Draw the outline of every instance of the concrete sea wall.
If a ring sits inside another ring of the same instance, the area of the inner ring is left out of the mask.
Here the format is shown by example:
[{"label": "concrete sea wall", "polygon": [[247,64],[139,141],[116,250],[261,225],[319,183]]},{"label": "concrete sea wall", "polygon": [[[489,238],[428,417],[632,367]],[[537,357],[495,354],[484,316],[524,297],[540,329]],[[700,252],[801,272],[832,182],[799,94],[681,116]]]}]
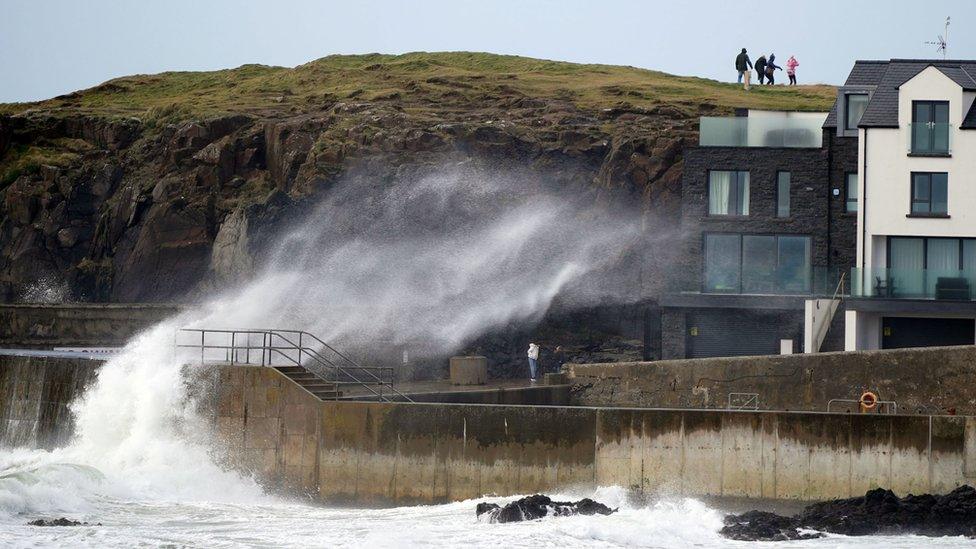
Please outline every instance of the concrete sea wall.
[{"label": "concrete sea wall", "polygon": [[[589,406],[614,406],[656,408],[727,408],[730,393],[756,393],[760,410],[784,410],[825,411],[830,399],[857,399],[865,391],[874,391],[883,400],[897,402],[898,413],[976,415],[976,347],[960,346],[875,351],[673,360],[667,361],[569,365],[575,386],[573,393],[574,403]],[[844,411],[853,407],[838,402],[831,410]]]},{"label": "concrete sea wall", "polygon": [[86,386],[94,380],[101,361],[57,358],[0,356],[0,446],[22,446],[48,449],[64,445],[73,432],[73,427],[69,407],[71,401],[81,394]]},{"label": "concrete sea wall", "polygon": [[23,347],[80,346],[120,346],[137,333],[181,311],[180,306],[172,305],[137,304],[80,304],[0,304],[0,346]]},{"label": "concrete sea wall", "polygon": [[943,492],[976,479],[976,417],[861,415],[785,412],[739,412],[711,410],[646,410],[611,408],[501,406],[402,403],[319,402],[274,371],[247,367],[221,372],[219,430],[227,444],[245,457],[242,464],[273,488],[296,491],[320,501],[348,501],[360,503],[431,503],[478,497],[485,494],[506,495],[618,484],[645,493],[751,497],[809,500],[852,496],[878,486],[904,492]]}]

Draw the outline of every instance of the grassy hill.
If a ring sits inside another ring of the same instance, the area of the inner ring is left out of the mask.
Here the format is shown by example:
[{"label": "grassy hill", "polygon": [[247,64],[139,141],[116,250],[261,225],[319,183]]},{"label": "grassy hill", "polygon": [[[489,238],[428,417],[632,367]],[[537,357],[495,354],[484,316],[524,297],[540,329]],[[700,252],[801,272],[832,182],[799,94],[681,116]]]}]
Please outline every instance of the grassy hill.
[{"label": "grassy hill", "polygon": [[292,115],[314,110],[324,102],[352,99],[363,101],[396,101],[406,109],[446,108],[473,103],[502,91],[513,91],[529,97],[566,100],[586,109],[610,108],[623,102],[641,109],[670,104],[692,115],[706,105],[723,112],[738,107],[796,110],[827,110],[836,95],[832,86],[758,87],[747,93],[738,85],[629,67],[561,62],[483,53],[458,52],[418,53],[399,55],[333,55],[293,68],[247,65],[234,69],[206,72],[173,72],[117,78],[95,87],[37,103],[0,104],[0,114],[12,115],[36,110],[58,113],[137,117],[145,121],[171,121],[233,113],[273,116],[278,113]]}]

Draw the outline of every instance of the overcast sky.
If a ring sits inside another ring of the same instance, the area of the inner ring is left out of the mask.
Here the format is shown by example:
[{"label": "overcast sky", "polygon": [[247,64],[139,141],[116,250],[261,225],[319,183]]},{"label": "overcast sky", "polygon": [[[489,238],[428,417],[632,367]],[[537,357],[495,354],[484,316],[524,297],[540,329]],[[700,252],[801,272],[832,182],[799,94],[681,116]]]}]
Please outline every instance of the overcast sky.
[{"label": "overcast sky", "polygon": [[467,0],[344,0],[340,2],[304,0],[0,0],[0,102],[37,100],[88,87],[118,76],[174,70],[206,70],[234,67],[247,63],[293,66],[330,54],[349,53],[465,50],[494,52],[568,61],[627,65],[726,80],[733,79],[732,61],[739,48],[747,47],[754,58],[773,51],[784,62],[792,53],[800,60],[799,81],[841,84],[855,59],[935,58],[935,47],[923,44],[941,34],[946,15],[952,15],[949,40],[951,58],[976,58],[976,0],[716,0],[687,1]]}]

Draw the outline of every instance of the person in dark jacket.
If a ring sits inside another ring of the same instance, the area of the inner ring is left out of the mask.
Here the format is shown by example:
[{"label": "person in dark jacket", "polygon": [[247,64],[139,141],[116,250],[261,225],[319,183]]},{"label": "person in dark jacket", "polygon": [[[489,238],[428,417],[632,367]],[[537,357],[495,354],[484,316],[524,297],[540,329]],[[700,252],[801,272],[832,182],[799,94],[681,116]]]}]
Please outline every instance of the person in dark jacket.
[{"label": "person in dark jacket", "polygon": [[774,85],[774,74],[775,70],[782,70],[782,67],[774,64],[775,58],[775,54],[770,54],[768,61],[765,66],[765,72],[767,81],[766,84],[769,85]]},{"label": "person in dark jacket", "polygon": [[746,47],[742,49],[735,59],[735,67],[738,73],[738,78],[737,82],[742,85],[743,79],[745,76],[745,89],[749,89],[749,82],[753,65],[747,53]]},{"label": "person in dark jacket", "polygon": [[755,62],[754,67],[758,75],[758,81],[761,86],[764,82],[764,80],[766,73],[766,67],[767,61],[764,55],[758,58]]}]

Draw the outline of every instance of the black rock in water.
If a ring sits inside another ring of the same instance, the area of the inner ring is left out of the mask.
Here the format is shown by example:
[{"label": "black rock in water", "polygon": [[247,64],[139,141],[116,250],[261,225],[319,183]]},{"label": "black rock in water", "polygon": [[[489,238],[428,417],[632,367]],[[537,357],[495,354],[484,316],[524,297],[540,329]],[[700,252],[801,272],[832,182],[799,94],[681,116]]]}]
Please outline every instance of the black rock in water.
[{"label": "black rock in water", "polygon": [[482,502],[477,505],[476,512],[478,517],[487,513],[491,522],[503,523],[533,520],[549,516],[594,515],[608,515],[617,511],[603,504],[587,498],[574,502],[555,502],[546,496],[537,494],[519,499],[502,507],[493,503]]},{"label": "black rock in water", "polygon": [[[86,522],[80,522],[62,517],[55,519],[47,520],[43,519],[39,519],[28,522],[27,525],[34,526],[87,526],[92,525]],[[101,526],[101,523],[98,523],[97,526]]]},{"label": "black rock in water", "polygon": [[854,536],[880,534],[913,534],[931,536],[976,536],[976,489],[969,486],[962,486],[945,495],[910,495],[899,499],[891,490],[877,489],[869,491],[862,497],[825,501],[808,506],[797,516],[785,517],[771,513],[753,511],[740,515],[727,515],[721,534],[731,539],[751,541],[771,541],[817,537],[821,534],[800,533],[799,529],[806,529]]}]

